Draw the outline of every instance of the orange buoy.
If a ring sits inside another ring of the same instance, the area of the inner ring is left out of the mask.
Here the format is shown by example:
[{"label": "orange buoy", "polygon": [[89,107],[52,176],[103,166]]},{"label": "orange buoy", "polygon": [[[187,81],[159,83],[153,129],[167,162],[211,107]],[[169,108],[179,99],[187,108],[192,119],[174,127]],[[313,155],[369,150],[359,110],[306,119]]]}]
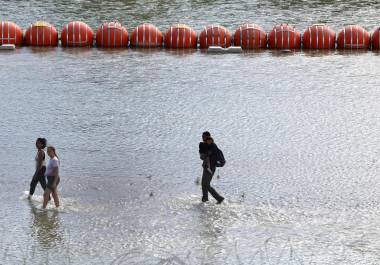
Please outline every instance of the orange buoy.
[{"label": "orange buoy", "polygon": [[29,26],[25,33],[24,41],[25,45],[34,46],[57,46],[58,44],[58,33],[55,27],[47,22],[41,21],[37,21]]},{"label": "orange buoy", "polygon": [[73,21],[64,26],[61,32],[61,45],[64,47],[91,47],[93,43],[93,30],[85,23],[77,21]]},{"label": "orange buoy", "polygon": [[339,33],[337,39],[337,47],[343,49],[368,49],[369,47],[370,39],[370,35],[365,29],[360,26],[356,25],[348,25],[343,28]]},{"label": "orange buoy", "polygon": [[128,45],[128,34],[127,29],[117,22],[106,22],[99,26],[97,32],[96,37],[96,41],[97,47],[108,48],[114,48],[127,47]]},{"label": "orange buoy", "polygon": [[134,47],[141,48],[161,47],[162,45],[163,40],[163,36],[160,30],[155,26],[151,24],[143,24],[136,27],[131,34],[130,41],[130,45]]},{"label": "orange buoy", "polygon": [[225,48],[230,47],[231,45],[231,35],[230,33],[225,27],[217,25],[210,25],[206,27],[205,27],[203,31],[200,33],[199,38],[200,47],[201,49],[205,49],[209,47],[210,46],[219,46]]},{"label": "orange buoy", "polygon": [[237,46],[241,46],[243,50],[244,49],[255,49],[266,48],[267,38],[265,31],[259,26],[254,24],[246,24],[241,26],[235,31],[234,38],[234,45]]},{"label": "orange buoy", "polygon": [[0,45],[5,44],[10,44],[21,45],[23,42],[23,35],[22,30],[19,26],[12,22],[6,21],[1,21],[0,30]]},{"label": "orange buoy", "polygon": [[309,26],[305,31],[303,35],[303,47],[307,49],[334,49],[335,47],[335,33],[327,26],[323,24],[314,24],[316,25]]},{"label": "orange buoy", "polygon": [[376,27],[378,28],[375,28],[371,34],[371,45],[372,49],[380,49],[380,27]]},{"label": "orange buoy", "polygon": [[170,27],[166,32],[164,36],[164,43],[166,48],[172,48],[176,49],[181,48],[185,49],[189,48],[196,49],[197,47],[197,33],[190,27],[186,25],[182,24],[175,24]]},{"label": "orange buoy", "polygon": [[295,29],[296,28],[287,24],[281,24],[276,26],[275,26],[272,30],[268,35],[268,47],[272,49],[299,49],[301,46],[301,33]]}]

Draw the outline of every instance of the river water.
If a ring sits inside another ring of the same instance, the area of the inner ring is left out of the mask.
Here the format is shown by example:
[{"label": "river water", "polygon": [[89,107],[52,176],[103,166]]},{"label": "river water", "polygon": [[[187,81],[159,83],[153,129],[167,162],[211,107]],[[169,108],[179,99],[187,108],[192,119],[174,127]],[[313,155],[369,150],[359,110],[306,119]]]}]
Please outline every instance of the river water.
[{"label": "river water", "polygon": [[[68,49],[23,47],[15,51],[0,54],[0,143],[0,264],[380,264],[380,153],[379,52],[310,52],[302,51],[286,53],[267,51],[238,54],[212,55],[200,51]],[[59,29],[71,20],[82,20],[95,29],[103,21],[118,19],[131,31],[135,25],[145,22],[154,23],[164,32],[171,23],[185,22],[197,30],[210,23],[221,23],[233,32],[240,23],[255,22],[268,31],[277,23],[286,22],[293,23],[302,31],[312,23],[328,23],[336,32],[347,23],[359,24],[370,30],[379,23],[378,11],[380,4],[368,1],[269,1],[58,1],[0,1],[0,18],[12,20],[24,28],[31,22],[43,19],[53,23]],[[55,147],[61,160],[61,182],[59,190],[62,201],[62,209],[41,210],[42,190],[38,187],[34,198],[30,201],[25,198],[34,168],[35,138],[43,136]],[[214,200],[202,205],[200,184],[201,166],[197,149],[203,130],[210,130],[227,160],[226,166],[218,171],[212,182],[227,201],[217,206]]]}]

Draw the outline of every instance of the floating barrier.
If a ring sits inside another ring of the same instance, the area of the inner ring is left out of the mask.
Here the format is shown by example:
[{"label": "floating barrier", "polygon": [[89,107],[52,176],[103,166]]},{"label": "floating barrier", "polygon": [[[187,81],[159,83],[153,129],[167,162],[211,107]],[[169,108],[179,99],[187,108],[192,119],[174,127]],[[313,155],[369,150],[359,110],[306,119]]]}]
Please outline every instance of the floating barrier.
[{"label": "floating barrier", "polygon": [[3,51],[10,50],[15,50],[16,48],[15,44],[3,44],[1,45],[0,46],[0,50],[5,50]]},{"label": "floating barrier", "polygon": [[205,49],[209,47],[210,46],[219,46],[225,48],[227,48],[231,46],[231,34],[225,27],[217,25],[210,25],[206,27],[205,26],[204,30],[200,33],[199,38],[200,49]]},{"label": "floating barrier", "polygon": [[337,39],[337,47],[341,49],[367,49],[369,48],[370,40],[370,35],[365,29],[360,26],[356,25],[348,25],[343,28],[339,33]]},{"label": "floating barrier", "polygon": [[55,27],[47,22],[43,21],[37,21],[29,26],[25,33],[24,40],[25,45],[30,46],[35,46],[39,47],[48,46],[57,46],[58,44],[58,33]]},{"label": "floating barrier", "polygon": [[371,34],[371,45],[372,49],[378,50],[379,48],[380,50],[380,27],[376,27],[378,28],[375,28]]},{"label": "floating barrier", "polygon": [[231,46],[227,48],[223,48],[219,46],[209,46],[207,51],[211,53],[242,53],[243,51],[242,47],[238,46]]},{"label": "floating barrier", "polygon": [[164,38],[164,44],[166,48],[181,49],[185,49],[189,48],[196,49],[197,47],[197,33],[190,27],[186,25],[182,24],[175,24],[177,25],[172,25],[166,32]]},{"label": "floating barrier", "polygon": [[276,26],[272,29],[272,30],[268,35],[268,47],[272,49],[300,49],[301,47],[301,33],[295,29],[296,28],[287,24],[281,24]]},{"label": "floating barrier", "polygon": [[161,47],[163,42],[163,35],[159,29],[155,26],[151,24],[143,24],[136,27],[131,34],[130,40],[130,44],[132,47],[141,48]]},{"label": "floating barrier", "polygon": [[127,47],[129,39],[127,38],[129,37],[127,29],[119,23],[115,22],[107,22],[102,24],[101,24],[98,28],[96,36],[96,43],[97,47],[106,48],[116,48]]},{"label": "floating barrier", "polygon": [[327,26],[323,24],[315,24],[313,25],[308,27],[305,31],[303,35],[303,48],[310,49],[334,49],[335,47],[335,33]]},{"label": "floating barrier", "polygon": [[[255,24],[245,24],[238,27],[233,36],[225,27],[217,25],[210,25],[205,27],[198,36],[196,31],[184,24],[174,24],[164,34],[154,25],[145,23],[138,26],[133,30],[129,40],[128,30],[118,22],[105,22],[98,27],[95,37],[97,47],[106,48],[113,48],[128,47],[128,43],[132,47],[144,48],[163,47],[171,49],[194,49],[199,48],[206,49],[210,52],[231,52],[235,49],[225,50],[230,47],[240,47],[234,50],[245,49],[262,49],[267,48],[285,51],[303,48],[308,49],[352,49],[380,49],[380,26],[374,29],[371,34],[358,25],[347,25],[337,35],[325,24],[315,24],[308,27],[302,35],[294,26],[283,24],[276,25],[268,34],[259,26]],[[0,28],[0,46],[6,44],[33,46],[57,46],[60,39],[62,47],[92,47],[94,42],[94,32],[85,22],[73,21],[63,26],[59,39],[56,27],[44,21],[38,21],[30,25],[26,30],[24,34],[21,28],[13,22],[1,21]],[[1,49],[13,49],[6,46]]]},{"label": "floating barrier", "polygon": [[253,24],[246,24],[241,26],[235,31],[234,36],[234,44],[235,46],[239,46],[244,49],[257,49],[266,48],[267,42],[267,36],[265,32],[260,26]]},{"label": "floating barrier", "polygon": [[73,21],[64,26],[61,32],[61,45],[64,47],[91,47],[93,44],[93,38],[94,34],[93,31],[86,23],[77,21]]},{"label": "floating barrier", "polygon": [[1,21],[0,34],[0,45],[7,44],[9,44],[22,45],[23,41],[23,34],[22,30],[19,26],[12,22],[6,21]]}]

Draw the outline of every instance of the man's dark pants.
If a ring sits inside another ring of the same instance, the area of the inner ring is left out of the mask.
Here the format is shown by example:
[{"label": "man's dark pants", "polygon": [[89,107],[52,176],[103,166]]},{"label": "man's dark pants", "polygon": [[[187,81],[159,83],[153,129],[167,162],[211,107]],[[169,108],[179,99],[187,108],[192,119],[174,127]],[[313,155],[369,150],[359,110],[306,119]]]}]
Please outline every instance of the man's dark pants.
[{"label": "man's dark pants", "polygon": [[221,201],[223,198],[223,197],[219,195],[216,191],[210,184],[213,176],[215,172],[215,169],[210,173],[207,168],[203,168],[202,183],[202,192],[203,194],[202,201],[207,201],[208,199],[208,191],[217,201]]}]

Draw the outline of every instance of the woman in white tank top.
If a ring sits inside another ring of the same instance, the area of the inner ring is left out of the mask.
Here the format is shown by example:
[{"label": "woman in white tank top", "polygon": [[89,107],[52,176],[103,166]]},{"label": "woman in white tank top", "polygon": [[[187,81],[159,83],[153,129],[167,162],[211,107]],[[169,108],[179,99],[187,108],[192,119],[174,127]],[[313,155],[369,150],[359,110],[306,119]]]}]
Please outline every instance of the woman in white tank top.
[{"label": "woman in white tank top", "polygon": [[59,205],[59,201],[57,187],[60,181],[59,172],[59,170],[60,162],[56,153],[56,149],[52,146],[47,147],[47,153],[50,158],[49,162],[48,162],[46,170],[45,175],[47,179],[47,183],[46,188],[44,194],[43,208],[46,208],[51,193],[54,200],[55,205],[58,209]]},{"label": "woman in white tank top", "polygon": [[38,182],[40,183],[40,184],[44,191],[46,188],[45,169],[46,171],[46,155],[44,150],[47,142],[45,138],[37,138],[36,143],[37,153],[35,159],[36,166],[35,167],[35,172],[33,176],[32,180],[30,184],[29,198],[33,195]]}]

